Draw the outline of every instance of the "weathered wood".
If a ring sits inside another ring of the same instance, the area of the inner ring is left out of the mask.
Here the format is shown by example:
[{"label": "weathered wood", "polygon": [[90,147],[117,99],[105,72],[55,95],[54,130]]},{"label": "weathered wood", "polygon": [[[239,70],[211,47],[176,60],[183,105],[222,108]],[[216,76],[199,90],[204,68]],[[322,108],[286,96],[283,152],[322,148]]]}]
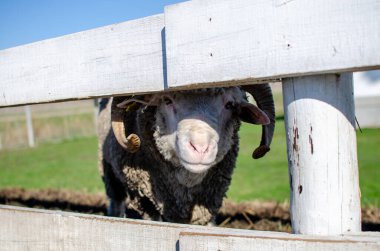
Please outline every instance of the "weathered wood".
[{"label": "weathered wood", "polygon": [[243,83],[248,79],[259,80],[271,78],[362,70],[380,68],[380,2],[376,0],[311,0],[301,1],[283,0],[263,1],[241,0],[194,0],[166,7],[165,16],[168,75],[168,87],[177,87],[198,84],[220,84],[224,82]]},{"label": "weathered wood", "polygon": [[361,231],[360,192],[359,188],[354,105],[352,79],[352,73],[346,73],[294,78],[288,78],[283,81],[283,93],[289,167],[289,172],[291,192],[290,205],[292,228],[295,233],[310,234],[338,234]]},{"label": "weathered wood", "polygon": [[162,45],[164,22],[163,14],[107,26],[73,34],[0,51],[0,107],[14,105],[86,98],[119,94],[159,91],[164,89],[164,82]]},{"label": "weathered wood", "polygon": [[83,251],[90,250],[160,250],[164,251],[175,250],[180,230],[185,228],[185,225],[152,222],[132,220],[62,212],[56,211],[39,210],[4,206],[0,206],[0,250],[79,250]]},{"label": "weathered wood", "polygon": [[190,225],[155,222],[98,216],[64,212],[32,209],[0,205],[0,250],[128,250],[215,250],[274,250],[342,250],[346,251],[355,250],[380,250],[380,234],[376,233],[350,236],[312,236],[294,235],[277,232],[267,232],[231,229],[212,227],[205,227]]},{"label": "weathered wood", "polygon": [[[103,27],[0,51],[0,107],[34,103],[39,103],[126,94],[160,91],[168,87],[186,89],[190,84],[202,84],[202,87],[211,85],[242,84],[249,80],[259,82],[281,77],[306,75],[318,73],[374,69],[380,69],[380,27],[379,2],[375,0],[365,0],[358,2],[354,0],[283,1],[217,0],[200,1],[196,0],[167,7],[165,12],[166,28],[164,29],[164,15],[158,15]],[[190,88],[200,87],[194,85]]]},{"label": "weathered wood", "polygon": [[365,250],[379,250],[380,246],[380,234],[360,234],[352,236],[328,236],[318,237],[314,236],[294,235],[283,233],[239,230],[222,229],[204,231],[181,231],[179,239],[180,251],[197,251],[220,250],[234,250],[243,251],[247,250],[285,251],[290,250],[294,251],[303,250],[313,251],[332,250],[348,251]]},{"label": "weathered wood", "polygon": [[[360,231],[360,195],[358,179],[352,86],[352,74],[311,76],[298,78],[288,77],[380,68],[380,17],[378,13],[380,2],[376,0],[333,0],[299,1],[285,0],[263,1],[239,0],[194,0],[165,8],[165,27],[163,14],[99,28],[0,51],[0,107],[53,101],[159,91],[169,88],[181,89],[219,85],[233,85],[284,77],[284,93],[285,121],[288,139],[289,172],[291,189],[291,216],[295,233],[329,235]],[[56,213],[0,206],[0,247],[5,250],[24,249],[82,250],[105,249],[148,250],[179,250],[178,238],[182,250],[206,250],[210,248],[284,250],[294,249],[379,250],[379,237],[312,237],[275,233],[241,232],[176,224],[156,223],[64,213]]]}]

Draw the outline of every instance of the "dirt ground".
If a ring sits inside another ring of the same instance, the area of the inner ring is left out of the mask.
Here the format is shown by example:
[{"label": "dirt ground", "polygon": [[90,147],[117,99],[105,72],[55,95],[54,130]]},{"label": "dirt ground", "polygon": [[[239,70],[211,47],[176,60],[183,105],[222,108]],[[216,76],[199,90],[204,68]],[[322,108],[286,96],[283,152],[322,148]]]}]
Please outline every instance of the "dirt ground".
[{"label": "dirt ground", "polygon": [[[105,215],[107,206],[107,198],[102,194],[90,194],[61,190],[52,189],[36,190],[28,190],[16,188],[4,189],[0,190],[0,204],[12,205],[46,209],[68,211],[92,214]],[[223,227],[260,230],[276,231],[291,232],[290,217],[288,209],[288,204],[264,201],[256,201],[240,203],[236,203],[226,200],[218,215],[216,220],[218,226]],[[376,208],[362,208],[362,221],[363,231],[380,231],[380,209]]]}]

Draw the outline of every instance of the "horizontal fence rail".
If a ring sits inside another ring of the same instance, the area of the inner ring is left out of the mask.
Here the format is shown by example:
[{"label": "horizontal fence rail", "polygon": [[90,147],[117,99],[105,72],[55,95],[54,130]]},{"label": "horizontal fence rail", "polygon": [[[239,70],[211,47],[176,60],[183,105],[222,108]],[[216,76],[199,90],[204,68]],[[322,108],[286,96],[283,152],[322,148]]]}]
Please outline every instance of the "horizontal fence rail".
[{"label": "horizontal fence rail", "polygon": [[195,250],[281,250],[343,250],[347,251],[356,250],[380,250],[380,234],[371,233],[331,237],[325,236],[320,237],[282,233],[229,229],[214,227],[206,227],[177,224],[144,221],[62,212],[22,208],[9,206],[0,206],[0,217],[1,221],[0,234],[0,250],[124,250],[160,250],[165,251],[174,250],[178,251]]},{"label": "horizontal fence rail", "polygon": [[191,85],[197,83],[242,82],[253,79],[264,80],[268,79],[327,73],[375,69],[380,67],[380,2],[376,0],[364,0],[359,2],[352,0],[339,0],[297,1],[281,0],[263,1],[241,0],[232,1],[228,0],[194,0],[167,7],[165,11],[166,40],[169,87],[175,87]]},{"label": "horizontal fence rail", "polygon": [[290,1],[210,0],[206,1],[194,0],[167,7],[164,15],[157,15],[98,28],[0,51],[0,107],[36,103],[158,91],[174,88],[196,88],[202,86],[229,84],[243,84],[247,81],[254,82],[267,81],[274,78],[359,70],[380,69],[380,17],[379,13],[380,2],[376,0],[346,0]]},{"label": "horizontal fence rail", "polygon": [[9,106],[22,104],[81,99],[87,99],[92,97],[107,96],[116,94],[159,91],[164,89],[163,60],[163,52],[162,45],[164,22],[164,15],[157,15],[149,17],[111,25],[95,29],[46,40],[0,51],[0,106]]}]

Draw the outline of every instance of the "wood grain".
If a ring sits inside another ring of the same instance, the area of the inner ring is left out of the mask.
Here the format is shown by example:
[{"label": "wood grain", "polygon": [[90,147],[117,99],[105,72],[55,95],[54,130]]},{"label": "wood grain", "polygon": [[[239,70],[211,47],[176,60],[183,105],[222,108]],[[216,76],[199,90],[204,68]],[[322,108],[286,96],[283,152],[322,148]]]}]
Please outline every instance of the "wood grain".
[{"label": "wood grain", "polygon": [[215,227],[204,227],[200,226],[135,220],[55,211],[32,209],[0,205],[0,250],[79,250],[83,251],[90,250],[160,250],[164,251],[177,250],[282,250],[342,250],[346,251],[355,250],[378,250],[380,246],[380,233],[364,233],[355,235],[335,236],[314,236],[294,235],[286,233],[231,229]]},{"label": "wood grain", "polygon": [[368,234],[364,233],[350,236],[312,236],[296,235],[274,232],[251,231],[243,230],[215,229],[206,231],[193,230],[181,231],[179,241],[181,251],[196,251],[219,250],[227,250],[250,251],[258,250],[279,251],[285,251],[290,250],[299,251],[304,250],[313,251],[334,250],[347,251],[366,250],[371,251],[379,250],[380,246],[380,236],[378,233],[374,234]]},{"label": "wood grain", "polygon": [[361,231],[360,189],[359,188],[354,105],[353,94],[352,73],[334,74],[284,79],[283,87],[284,107],[290,182],[290,208],[293,232],[304,234],[316,234],[333,235]]},{"label": "wood grain", "polygon": [[125,219],[87,215],[54,211],[29,209],[5,206],[0,206],[0,250],[79,250],[83,251],[98,250],[156,250],[165,251],[176,250],[176,244],[180,230],[186,227],[183,225],[177,225],[165,223],[158,223]]},{"label": "wood grain", "polygon": [[38,103],[62,100],[80,99],[92,97],[105,96],[127,93],[135,93],[159,91],[164,89],[164,82],[162,45],[164,22],[163,14],[102,27],[95,29],[72,34],[0,51],[0,107],[22,104]]},{"label": "wood grain", "polygon": [[257,1],[247,0],[194,0],[170,6],[165,9],[166,42],[167,48],[168,82],[169,87],[174,88],[197,85],[227,83],[240,84],[250,80],[258,81],[273,78],[374,69],[380,69],[380,2],[376,0],[307,0],[303,1],[297,0],[292,1],[282,0],[261,0]]}]

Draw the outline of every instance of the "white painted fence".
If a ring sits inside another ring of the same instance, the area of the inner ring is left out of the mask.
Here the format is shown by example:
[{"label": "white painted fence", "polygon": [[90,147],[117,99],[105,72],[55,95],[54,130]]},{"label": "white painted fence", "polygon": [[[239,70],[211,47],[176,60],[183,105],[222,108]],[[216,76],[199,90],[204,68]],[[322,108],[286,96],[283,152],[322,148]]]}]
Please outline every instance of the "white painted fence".
[{"label": "white painted fence", "polygon": [[90,249],[94,247],[117,248],[204,250],[212,249],[321,250],[380,250],[380,234],[371,234],[370,238],[361,236],[360,194],[358,176],[352,81],[352,71],[380,69],[380,0],[317,0],[295,1],[283,0],[261,1],[239,0],[194,0],[166,7],[164,14],[108,26],[0,51],[0,107],[127,94],[186,89],[210,86],[239,85],[282,79],[290,177],[292,227],[296,234],[322,235],[318,237],[230,230],[159,223],[137,223],[133,221],[72,214],[59,214],[5,207],[0,208],[0,246],[12,249],[44,248],[73,249]]},{"label": "white painted fence", "polygon": [[306,235],[294,235],[286,233],[231,229],[167,223],[106,217],[100,216],[32,209],[4,206],[0,206],[0,250],[79,250],[84,251],[91,250],[135,250],[180,251],[223,250],[267,250],[271,251],[294,250],[307,250],[314,251],[331,250],[354,251],[358,250],[371,251],[379,250],[380,246],[379,235],[372,233],[357,233],[352,235],[323,237]]}]

